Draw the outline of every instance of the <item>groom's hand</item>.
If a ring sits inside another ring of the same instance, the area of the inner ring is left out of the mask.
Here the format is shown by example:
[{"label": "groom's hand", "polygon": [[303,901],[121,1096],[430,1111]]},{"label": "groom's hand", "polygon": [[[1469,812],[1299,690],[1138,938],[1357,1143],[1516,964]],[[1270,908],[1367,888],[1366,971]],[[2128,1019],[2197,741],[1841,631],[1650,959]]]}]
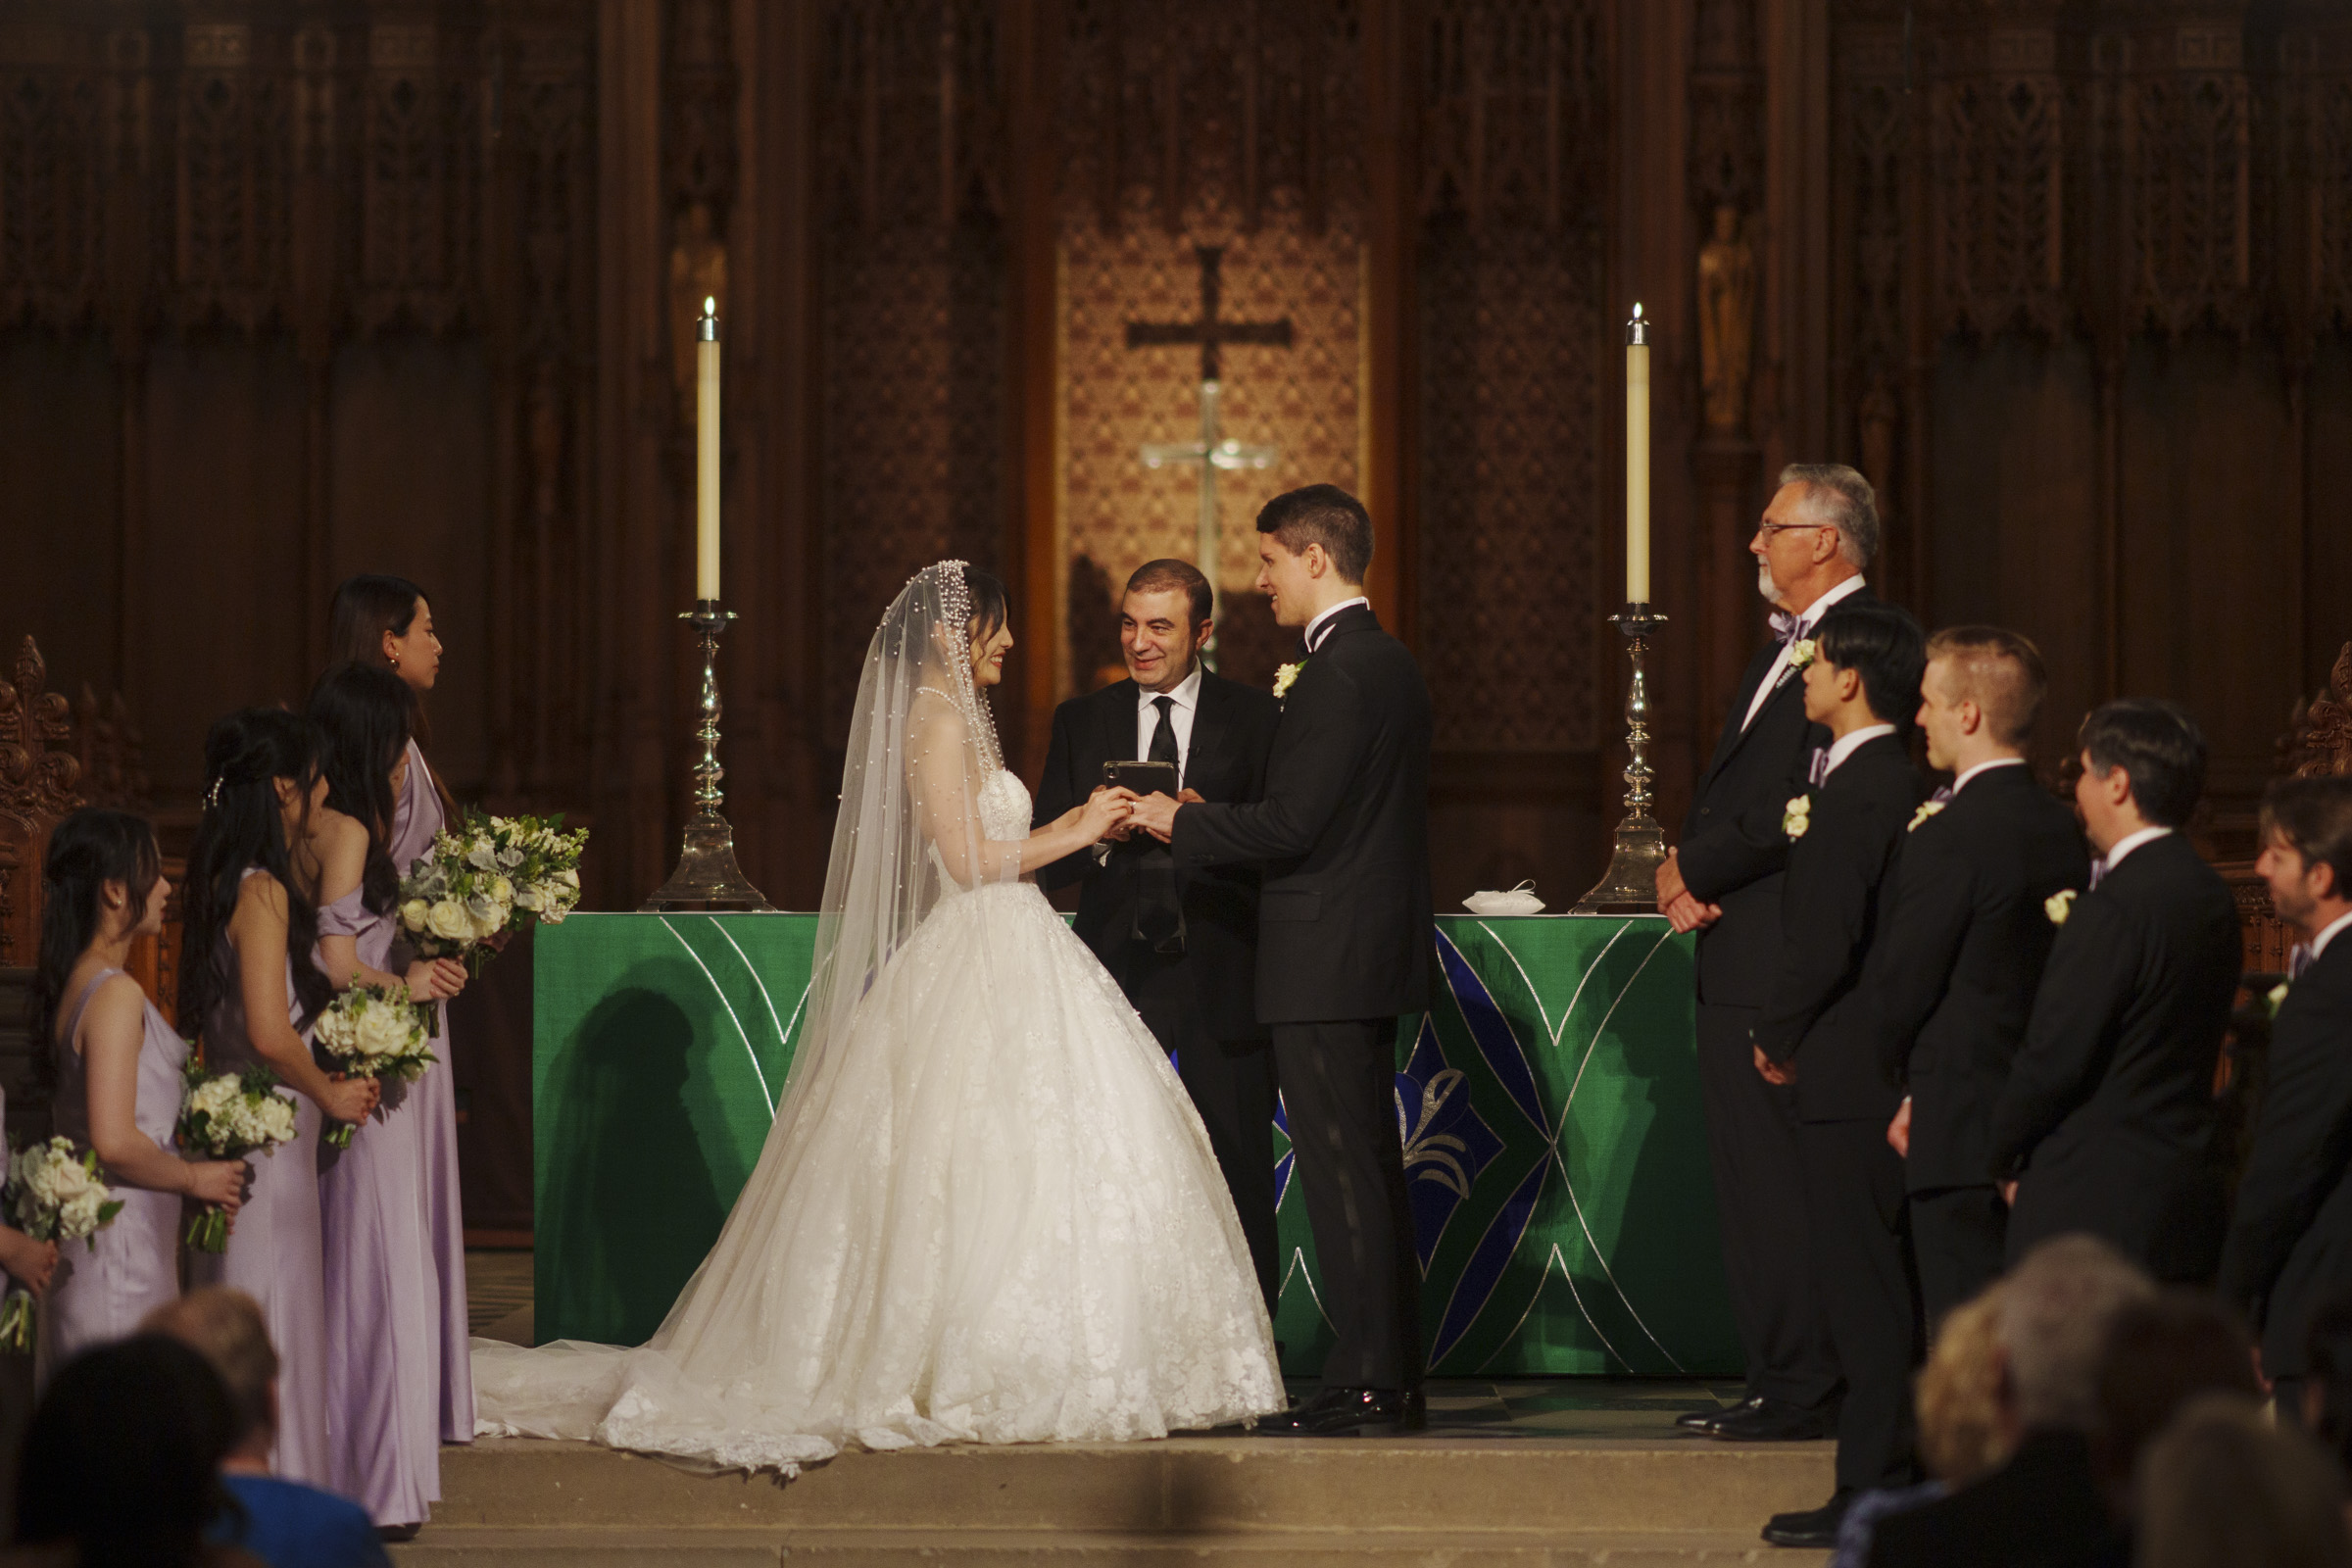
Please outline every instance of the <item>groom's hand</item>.
[{"label": "groom's hand", "polygon": [[1175,815],[1182,803],[1164,794],[1156,793],[1136,799],[1130,821],[1163,843],[1171,840]]}]

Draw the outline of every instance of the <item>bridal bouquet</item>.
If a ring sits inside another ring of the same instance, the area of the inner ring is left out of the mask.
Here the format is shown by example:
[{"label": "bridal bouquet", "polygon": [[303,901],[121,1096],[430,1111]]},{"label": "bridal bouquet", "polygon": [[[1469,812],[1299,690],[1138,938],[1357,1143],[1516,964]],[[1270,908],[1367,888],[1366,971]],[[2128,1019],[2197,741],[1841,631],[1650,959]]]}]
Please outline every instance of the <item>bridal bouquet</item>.
[{"label": "bridal bouquet", "polygon": [[[10,1159],[6,1187],[6,1208],[20,1229],[36,1241],[73,1241],[87,1238],[113,1221],[124,1205],[102,1182],[95,1151],[76,1153],[71,1140],[61,1136],[31,1146]],[[14,1291],[0,1306],[0,1348],[21,1354],[31,1349],[38,1308],[28,1291]]]},{"label": "bridal bouquet", "polygon": [[[291,1142],[298,1136],[294,1102],[274,1092],[279,1079],[269,1068],[255,1064],[240,1073],[207,1074],[200,1061],[191,1055],[184,1072],[184,1096],[175,1137],[181,1150],[218,1159],[236,1159],[256,1152],[273,1155],[275,1146]],[[208,1204],[191,1222],[184,1238],[190,1247],[209,1253],[224,1252],[228,1237],[227,1217],[222,1210]]]},{"label": "bridal bouquet", "polygon": [[[496,939],[536,919],[559,924],[580,900],[578,862],[588,837],[586,830],[564,834],[561,817],[502,817],[469,811],[455,830],[438,833],[428,854],[415,860],[401,886],[400,925],[412,949],[422,957],[463,957],[476,977]],[[428,1032],[438,1029],[437,1003],[421,1003]]]},{"label": "bridal bouquet", "polygon": [[[407,985],[373,986],[356,982],[350,987],[318,1018],[314,1034],[315,1043],[349,1076],[416,1082],[437,1059],[428,1049],[430,1035],[419,1005],[412,1001]],[[322,1143],[333,1148],[349,1148],[357,1124],[337,1121],[323,1136]]]}]

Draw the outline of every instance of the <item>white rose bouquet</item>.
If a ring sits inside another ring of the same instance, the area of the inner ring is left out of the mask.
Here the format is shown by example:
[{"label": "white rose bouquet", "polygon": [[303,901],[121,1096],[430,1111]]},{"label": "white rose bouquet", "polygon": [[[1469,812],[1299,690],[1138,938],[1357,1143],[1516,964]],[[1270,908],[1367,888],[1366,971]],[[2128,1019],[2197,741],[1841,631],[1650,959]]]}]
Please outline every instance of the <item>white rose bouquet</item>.
[{"label": "white rose bouquet", "polygon": [[[375,986],[359,983],[356,979],[319,1017],[314,1032],[315,1043],[347,1076],[416,1082],[437,1059],[429,1050],[429,1029],[405,984]],[[328,1147],[349,1148],[356,1124],[337,1121],[321,1138]]]},{"label": "white rose bouquet", "polygon": [[[270,1069],[256,1064],[239,1073],[208,1074],[199,1060],[191,1055],[184,1072],[184,1094],[176,1134],[180,1149],[216,1159],[237,1159],[256,1152],[273,1155],[275,1147],[297,1138],[296,1106],[291,1100],[274,1092],[279,1080]],[[191,1222],[184,1238],[190,1247],[209,1253],[224,1252],[228,1237],[227,1215],[208,1204]]]},{"label": "white rose bouquet", "polygon": [[[410,947],[421,957],[462,957],[476,978],[497,938],[536,920],[560,924],[581,897],[577,865],[588,837],[586,830],[564,833],[561,817],[500,817],[469,811],[456,829],[438,833],[429,853],[415,861],[402,881],[399,924]],[[438,1029],[437,1003],[420,1003],[428,1033]]]},{"label": "white rose bouquet", "polygon": [[[71,1140],[61,1136],[28,1147],[10,1159],[5,1192],[7,1210],[20,1229],[36,1241],[74,1241],[88,1238],[112,1222],[124,1206],[103,1183],[95,1151],[76,1152]],[[38,1308],[28,1292],[15,1291],[0,1305],[0,1348],[20,1354],[32,1348]]]}]

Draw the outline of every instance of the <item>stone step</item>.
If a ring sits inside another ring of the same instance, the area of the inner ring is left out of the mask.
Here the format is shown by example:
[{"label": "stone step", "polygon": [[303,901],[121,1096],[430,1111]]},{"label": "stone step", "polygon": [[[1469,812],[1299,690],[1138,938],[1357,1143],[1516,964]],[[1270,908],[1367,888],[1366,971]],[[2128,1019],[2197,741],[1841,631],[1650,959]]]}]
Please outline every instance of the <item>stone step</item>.
[{"label": "stone step", "polygon": [[1819,1568],[1827,1554],[1780,1550],[1763,1544],[1754,1534],[1689,1532],[1582,1533],[1548,1539],[1523,1532],[1375,1531],[1143,1533],[1071,1530],[777,1530],[733,1528],[654,1530],[509,1529],[435,1525],[416,1542],[390,1550],[397,1568],[769,1568],[839,1565],[843,1568],[1013,1568],[1017,1565],[1089,1568],[1093,1565],[1229,1564],[1236,1568],[1684,1568],[1688,1565],[1772,1564],[1776,1568]]},{"label": "stone step", "polygon": [[885,1453],[851,1451],[782,1486],[770,1477],[708,1476],[587,1444],[493,1439],[442,1453],[442,1492],[430,1537],[438,1541],[453,1528],[577,1532],[700,1530],[883,1531],[1102,1532],[1117,1536],[1427,1532],[1449,1538],[1502,1528],[1528,1541],[1615,1533],[1716,1535],[1749,1541],[1772,1513],[1820,1505],[1835,1488],[1830,1444],[1736,1446],[1697,1440],[1417,1437],[1302,1441],[1202,1438],[1104,1446],[961,1446]]}]

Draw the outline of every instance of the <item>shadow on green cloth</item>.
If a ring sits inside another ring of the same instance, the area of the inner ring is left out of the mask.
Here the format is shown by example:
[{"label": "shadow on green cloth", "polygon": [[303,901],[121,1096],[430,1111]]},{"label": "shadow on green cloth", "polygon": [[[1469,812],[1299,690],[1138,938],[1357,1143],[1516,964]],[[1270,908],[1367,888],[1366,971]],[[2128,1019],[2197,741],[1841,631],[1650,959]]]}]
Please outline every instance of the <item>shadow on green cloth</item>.
[{"label": "shadow on green cloth", "polygon": [[729,1210],[716,1189],[683,1091],[707,1049],[685,1010],[659,990],[635,987],[616,991],[592,1011],[554,1069],[542,1104],[558,1110],[553,1127],[542,1124],[541,1235],[537,1249],[535,1336],[542,1342],[563,1337],[632,1346],[645,1342],[661,1324],[677,1293],[713,1245]]}]

